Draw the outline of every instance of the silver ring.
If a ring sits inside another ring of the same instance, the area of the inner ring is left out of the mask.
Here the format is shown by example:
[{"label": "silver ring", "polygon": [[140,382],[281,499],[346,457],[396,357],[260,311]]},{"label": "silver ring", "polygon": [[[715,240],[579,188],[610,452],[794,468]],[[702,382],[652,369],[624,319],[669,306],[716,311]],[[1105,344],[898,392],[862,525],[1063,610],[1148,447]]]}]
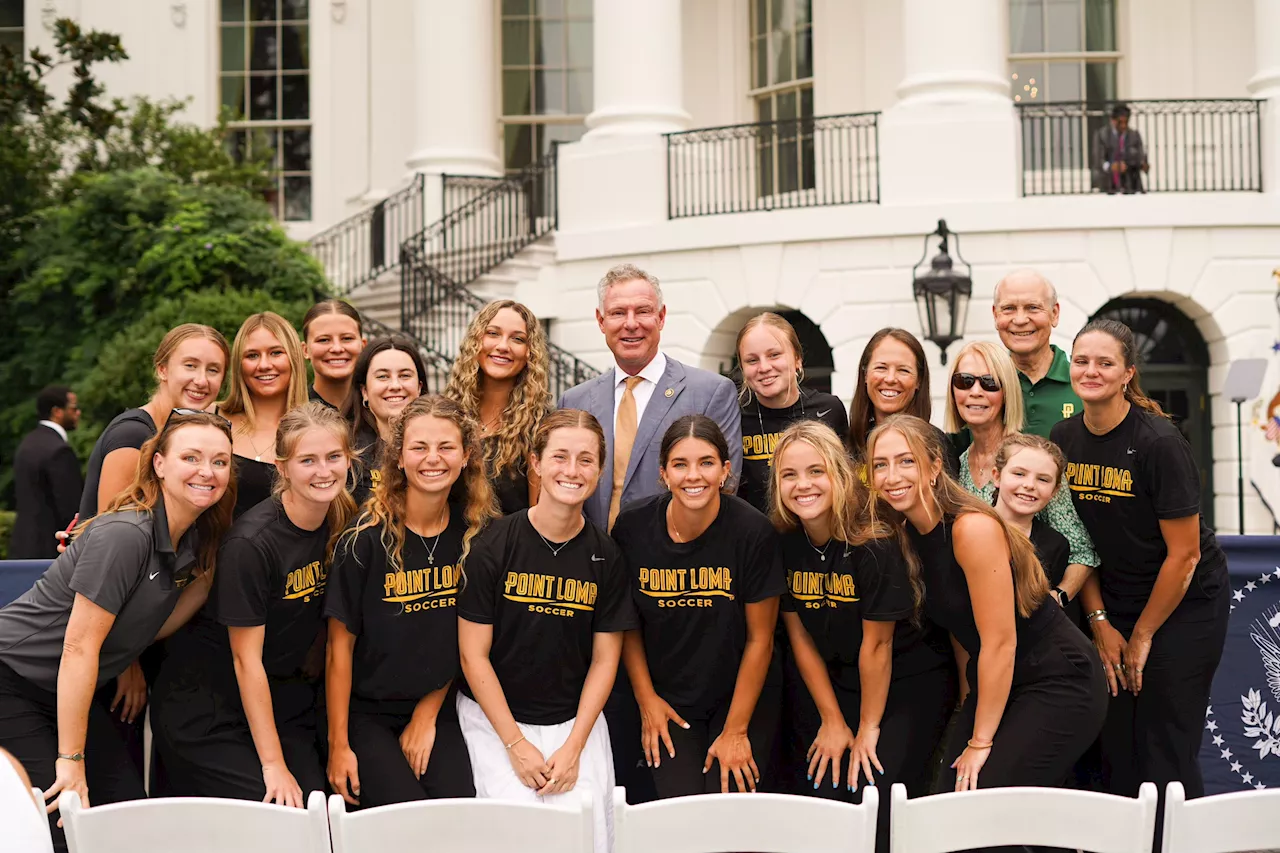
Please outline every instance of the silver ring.
[{"label": "silver ring", "polygon": [[964,775],[961,775],[957,777],[958,781],[962,782],[966,780],[968,778]]}]

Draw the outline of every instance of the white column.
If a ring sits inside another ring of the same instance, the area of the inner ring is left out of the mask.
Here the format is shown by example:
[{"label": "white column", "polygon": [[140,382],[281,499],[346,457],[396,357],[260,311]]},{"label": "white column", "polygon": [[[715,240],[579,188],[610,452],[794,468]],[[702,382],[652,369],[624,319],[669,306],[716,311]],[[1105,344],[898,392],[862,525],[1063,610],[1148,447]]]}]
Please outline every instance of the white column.
[{"label": "white column", "polygon": [[497,75],[495,3],[488,0],[413,0],[415,97],[414,148],[406,164],[411,172],[499,175],[503,166],[498,155]]},{"label": "white column", "polygon": [[900,100],[883,115],[880,152],[882,203],[893,204],[1011,200],[1018,195],[1017,123],[1009,92],[1003,8],[1008,0],[902,0],[904,76],[898,90]]},{"label": "white column", "polygon": [[594,110],[586,119],[589,137],[621,135],[651,135],[682,130],[688,126],[689,116],[683,109],[682,24],[681,0],[594,0]]},{"label": "white column", "polygon": [[1264,189],[1269,192],[1280,192],[1280,175],[1275,170],[1280,167],[1280,0],[1254,0],[1254,23],[1256,72],[1246,86],[1254,98],[1267,99],[1262,106],[1262,160]]}]

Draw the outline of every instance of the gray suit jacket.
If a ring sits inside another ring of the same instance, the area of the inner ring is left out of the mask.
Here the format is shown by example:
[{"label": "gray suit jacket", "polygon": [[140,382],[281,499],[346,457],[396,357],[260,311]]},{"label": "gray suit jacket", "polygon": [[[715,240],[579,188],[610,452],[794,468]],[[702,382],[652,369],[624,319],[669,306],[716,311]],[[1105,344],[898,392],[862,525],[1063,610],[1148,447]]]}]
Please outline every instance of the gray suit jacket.
[{"label": "gray suit jacket", "polygon": [[[715,373],[686,365],[668,356],[665,370],[647,405],[640,421],[623,486],[622,505],[658,494],[661,490],[659,475],[659,451],[662,438],[669,426],[680,417],[689,414],[705,414],[720,426],[729,447],[732,476],[737,477],[742,465],[741,416],[736,389],[731,380]],[[585,515],[603,529],[607,527],[613,475],[615,368],[572,388],[561,396],[559,407],[585,410],[598,418],[605,432],[607,448],[599,485],[585,506]]]}]

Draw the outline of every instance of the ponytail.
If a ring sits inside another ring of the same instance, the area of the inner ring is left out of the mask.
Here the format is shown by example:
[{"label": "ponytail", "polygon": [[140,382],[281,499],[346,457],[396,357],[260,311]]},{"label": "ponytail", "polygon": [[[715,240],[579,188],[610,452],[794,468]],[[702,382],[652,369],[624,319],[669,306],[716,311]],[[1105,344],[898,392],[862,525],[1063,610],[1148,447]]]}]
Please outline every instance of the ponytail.
[{"label": "ponytail", "polygon": [[1088,323],[1078,332],[1073,341],[1077,341],[1086,334],[1097,332],[1109,336],[1120,345],[1122,359],[1126,368],[1132,368],[1134,372],[1128,383],[1124,386],[1123,395],[1130,404],[1156,416],[1169,417],[1162,409],[1158,403],[1150,398],[1142,391],[1140,383],[1136,341],[1133,331],[1125,324],[1116,320],[1104,318],[1095,318]]}]

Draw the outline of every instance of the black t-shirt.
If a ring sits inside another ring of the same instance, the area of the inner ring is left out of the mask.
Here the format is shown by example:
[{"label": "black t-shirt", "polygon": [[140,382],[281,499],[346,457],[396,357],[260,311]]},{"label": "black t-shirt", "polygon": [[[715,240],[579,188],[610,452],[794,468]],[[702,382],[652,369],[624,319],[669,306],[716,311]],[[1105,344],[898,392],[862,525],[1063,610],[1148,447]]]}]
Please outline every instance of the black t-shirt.
[{"label": "black t-shirt", "polygon": [[665,493],[630,505],[619,515],[612,532],[625,557],[631,588],[639,617],[650,674],[656,692],[684,716],[704,719],[731,699],[747,637],[746,605],[782,595],[787,590],[777,535],[766,517],[738,497],[722,494],[719,514],[703,534],[687,544],[673,542],[667,531],[666,512],[671,496]]},{"label": "black t-shirt", "polygon": [[[534,725],[558,725],[575,717],[591,659],[594,634],[626,631],[636,627],[636,618],[627,591],[626,574],[616,544],[589,520],[569,542],[548,544],[532,526],[526,510],[495,520],[474,542],[466,563],[466,583],[459,597],[458,616],[473,623],[493,625],[493,638],[489,657],[516,722]],[[463,692],[473,697],[465,683]]]},{"label": "black t-shirt", "polygon": [[339,619],[356,638],[352,666],[352,705],[377,712],[408,714],[422,697],[441,688],[459,674],[457,600],[463,572],[458,564],[466,525],[461,509],[451,506],[448,526],[438,537],[421,537],[406,528],[399,572],[390,568],[382,541],[383,528],[366,528],[352,539],[342,536],[329,575],[324,610],[326,617]]},{"label": "black t-shirt", "polygon": [[[499,472],[494,470],[491,464],[486,461],[486,468],[502,515],[508,515],[529,508],[529,483],[524,464],[519,463]],[[496,442],[496,437],[490,436],[484,440],[486,451]]]},{"label": "black t-shirt", "polygon": [[1188,443],[1171,421],[1133,406],[1122,422],[1105,435],[1095,436],[1085,427],[1082,414],[1056,424],[1051,437],[1064,450],[1068,463],[1066,475],[1077,511],[1101,557],[1100,580],[1104,605],[1111,615],[1135,620],[1145,607],[1168,551],[1158,522],[1200,514],[1200,560],[1181,603],[1170,618],[1183,619],[1211,618],[1215,609],[1208,605],[1228,583],[1226,560],[1201,512],[1199,472]]},{"label": "black t-shirt", "polygon": [[776,409],[764,406],[754,397],[742,410],[743,466],[736,494],[762,512],[768,512],[767,500],[771,465],[777,441],[792,423],[802,420],[818,420],[830,426],[842,440],[848,435],[847,414],[841,401],[831,394],[802,388],[799,399],[791,407]]},{"label": "black t-shirt", "polygon": [[233,519],[237,519],[270,497],[273,491],[276,468],[273,463],[263,462],[239,455],[233,455],[232,459],[236,474],[237,491],[235,504],[233,510]]},{"label": "black t-shirt", "polygon": [[373,486],[380,482],[382,458],[385,447],[383,440],[363,430],[357,433],[356,445],[358,454],[353,466],[354,486],[352,490],[353,499],[358,506],[362,507],[371,493]]},{"label": "black t-shirt", "polygon": [[1068,540],[1051,526],[1037,517],[1033,518],[1031,532],[1029,537],[1035,549],[1051,588],[1060,586],[1069,563],[1070,547]]},{"label": "black t-shirt", "polygon": [[99,436],[89,457],[79,509],[79,523],[86,522],[98,513],[98,495],[102,466],[106,456],[115,450],[125,448],[140,449],[144,443],[156,434],[157,427],[146,409],[136,408],[127,410],[114,418]]},{"label": "black t-shirt", "polygon": [[298,673],[321,628],[327,575],[325,556],[329,525],[308,532],[292,524],[278,499],[272,498],[258,504],[235,522],[219,550],[217,568],[207,608],[213,620],[225,627],[265,626],[262,663],[268,676],[285,679]]},{"label": "black t-shirt", "polygon": [[782,610],[796,612],[828,667],[833,683],[848,691],[860,691],[859,657],[863,636],[862,621],[895,622],[892,678],[900,679],[949,665],[951,659],[947,638],[931,621],[922,621],[923,629],[911,623],[915,606],[906,563],[895,539],[877,539],[855,547],[832,539],[824,549],[825,561],[809,542],[802,529],[781,535],[783,562],[786,568],[788,593],[781,598]]},{"label": "black t-shirt", "polygon": [[311,401],[318,402],[327,407],[336,410],[340,408],[330,403],[322,397],[313,385],[308,388],[308,400]]}]

